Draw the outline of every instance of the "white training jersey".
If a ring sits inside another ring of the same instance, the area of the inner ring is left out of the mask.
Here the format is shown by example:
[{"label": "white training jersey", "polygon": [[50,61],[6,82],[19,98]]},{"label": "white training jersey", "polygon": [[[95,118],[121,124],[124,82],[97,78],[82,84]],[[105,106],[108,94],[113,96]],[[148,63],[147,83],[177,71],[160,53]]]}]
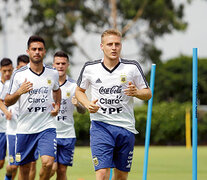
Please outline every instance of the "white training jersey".
[{"label": "white training jersey", "polygon": [[135,126],[135,121],[133,107],[133,97],[125,95],[123,90],[127,88],[129,81],[130,81],[139,89],[147,88],[148,86],[145,77],[141,68],[137,61],[131,60],[120,59],[119,63],[111,70],[110,70],[103,64],[103,60],[98,60],[94,61],[86,62],[80,74],[77,84],[81,89],[87,89],[90,85],[91,89],[91,96],[92,100],[98,99],[97,103],[100,107],[97,113],[91,113],[90,116],[91,120],[98,121],[102,121],[102,122],[117,126],[122,127],[134,133],[137,133]]},{"label": "white training jersey", "polygon": [[[6,119],[4,114],[3,111],[0,110],[0,133],[5,133],[6,131]],[[0,81],[0,99],[3,99],[4,101],[5,95],[3,94],[4,88],[5,83],[4,85],[4,83]]]},{"label": "white training jersey", "polygon": [[54,118],[51,114],[51,110],[53,109],[52,104],[53,100],[52,93],[53,89],[55,91],[59,89],[59,76],[57,71],[51,67],[43,64],[43,69],[42,73],[38,74],[32,71],[29,64],[21,68],[13,73],[10,84],[9,90],[9,94],[13,94],[22,84],[26,80],[33,84],[33,90],[21,95],[17,102],[19,105],[19,115],[17,119],[17,127],[16,134],[30,134],[37,133],[49,128],[55,128],[53,122]]},{"label": "white training jersey", "polygon": [[[18,102],[13,105],[8,107],[8,110],[11,111],[12,115],[12,116],[11,120],[6,120],[6,134],[10,135],[14,135],[16,134],[17,120],[18,115],[19,111],[19,109]],[[2,92],[2,94],[0,98],[0,99],[4,100],[6,95],[8,92],[10,81],[11,80],[7,80],[5,83],[4,88]]]},{"label": "white training jersey", "polygon": [[62,98],[61,103],[61,105],[59,113],[56,117],[56,121],[55,122],[56,128],[57,138],[75,138],[74,120],[73,117],[74,106],[72,103],[72,98],[75,94],[75,90],[77,86],[75,81],[70,78],[67,75],[66,80],[61,86],[60,84]]}]

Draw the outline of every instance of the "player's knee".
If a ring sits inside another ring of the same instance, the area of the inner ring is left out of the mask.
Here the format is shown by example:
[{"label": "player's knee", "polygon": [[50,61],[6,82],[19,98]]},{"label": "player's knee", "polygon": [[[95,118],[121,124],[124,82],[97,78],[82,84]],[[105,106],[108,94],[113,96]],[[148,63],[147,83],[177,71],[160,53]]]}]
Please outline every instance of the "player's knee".
[{"label": "player's knee", "polygon": [[66,174],[67,169],[64,167],[58,167],[57,172],[59,174]]},{"label": "player's knee", "polygon": [[114,180],[127,180],[128,176],[128,172],[120,171],[116,169],[115,168],[115,173]]},{"label": "player's knee", "polygon": [[43,162],[45,163],[42,163],[43,168],[46,169],[52,169],[52,163],[48,162]]},{"label": "player's knee", "polygon": [[4,160],[0,160],[0,169],[2,169],[4,165]]},{"label": "player's knee", "polygon": [[27,174],[29,174],[30,168],[30,166],[28,165],[21,165],[19,171],[20,169],[20,172],[22,175]]},{"label": "player's knee", "polygon": [[36,161],[32,161],[34,162],[31,162],[31,166],[30,169],[35,171],[36,169]]},{"label": "player's knee", "polygon": [[17,170],[17,166],[13,165],[7,165],[6,169],[7,173],[15,173]]},{"label": "player's knee", "polygon": [[123,176],[125,177],[121,176],[117,176],[113,179],[116,180],[127,180],[127,177]]},{"label": "player's knee", "polygon": [[97,179],[103,180],[108,179],[109,179],[110,174],[108,169],[100,169],[96,171],[96,175]]},{"label": "player's knee", "polygon": [[18,167],[19,166],[13,165],[11,167],[11,171],[14,172],[16,172]]},{"label": "player's knee", "polygon": [[53,169],[52,168],[50,175],[50,177],[53,177],[56,171]]},{"label": "player's knee", "polygon": [[53,160],[49,159],[46,159],[42,160],[42,167],[45,169],[52,169],[53,164]]},{"label": "player's knee", "polygon": [[4,164],[1,163],[0,165],[0,169],[2,169],[4,165]]}]

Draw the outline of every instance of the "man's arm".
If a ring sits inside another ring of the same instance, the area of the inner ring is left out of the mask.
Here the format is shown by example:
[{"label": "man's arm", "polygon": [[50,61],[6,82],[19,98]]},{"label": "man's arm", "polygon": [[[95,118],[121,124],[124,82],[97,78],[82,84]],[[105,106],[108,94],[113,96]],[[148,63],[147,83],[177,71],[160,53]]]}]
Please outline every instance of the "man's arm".
[{"label": "man's arm", "polygon": [[77,112],[83,114],[85,113],[86,109],[77,99],[74,95],[72,98],[72,103],[75,107],[76,105]]},{"label": "man's arm", "polygon": [[2,99],[0,99],[0,108],[5,115],[6,117],[6,119],[11,120],[12,114],[10,111],[8,111]]},{"label": "man's arm", "polygon": [[135,97],[142,100],[149,100],[152,96],[152,95],[151,91],[149,87],[147,88],[142,89],[138,89],[134,84],[131,83],[133,82],[129,82],[128,89],[125,89],[124,92],[126,95]]},{"label": "man's arm", "polygon": [[86,108],[87,108],[90,113],[96,113],[100,107],[97,105],[96,106],[96,102],[99,100],[97,99],[93,101],[89,101],[85,93],[86,90],[79,87],[76,88],[75,96],[80,103]]},{"label": "man's arm", "polygon": [[59,88],[58,90],[54,91],[53,92],[53,97],[54,101],[53,106],[54,109],[51,111],[51,115],[53,116],[57,116],[58,113],[60,109],[61,99],[61,89]]},{"label": "man's arm", "polygon": [[5,104],[7,107],[12,105],[15,104],[22,94],[24,94],[28,92],[33,89],[33,87],[32,89],[33,84],[25,79],[25,80],[16,92],[12,94],[7,94],[4,100]]}]

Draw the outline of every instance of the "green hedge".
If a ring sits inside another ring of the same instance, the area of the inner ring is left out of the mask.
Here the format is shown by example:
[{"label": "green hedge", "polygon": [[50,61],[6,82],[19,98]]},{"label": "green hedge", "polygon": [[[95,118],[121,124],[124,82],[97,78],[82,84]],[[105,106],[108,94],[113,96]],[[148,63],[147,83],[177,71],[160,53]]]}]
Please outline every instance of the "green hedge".
[{"label": "green hedge", "polygon": [[90,123],[90,119],[88,111],[84,114],[80,114],[76,112],[74,113],[75,129],[77,141],[76,140],[76,145],[89,145],[89,141],[90,137],[89,135]]},{"label": "green hedge", "polygon": [[[154,105],[152,114],[151,125],[151,144],[162,145],[171,144],[184,144],[185,142],[185,109],[187,105],[183,104],[173,103],[160,103],[162,104],[158,104]],[[137,137],[136,139],[138,144],[144,144],[146,126],[147,112],[147,105],[143,105],[145,106],[135,108],[136,127],[139,131],[140,133]]]},{"label": "green hedge", "polygon": [[[179,104],[181,103],[174,102],[168,103],[164,102],[162,103],[153,105],[153,108],[151,124],[151,136],[150,140],[151,144],[156,145],[185,145],[185,111],[187,107],[191,108],[191,103],[185,103]],[[89,145],[89,132],[90,124],[89,116],[88,112],[83,115],[79,114],[76,112],[74,114],[76,134],[77,138],[77,145]],[[136,145],[140,144],[144,144],[145,140],[146,121],[147,117],[147,105],[142,105],[134,109],[135,113],[136,125],[136,129],[140,132],[136,136]],[[207,133],[207,113],[202,112],[198,114],[198,144],[207,144],[207,139],[206,141]]]}]

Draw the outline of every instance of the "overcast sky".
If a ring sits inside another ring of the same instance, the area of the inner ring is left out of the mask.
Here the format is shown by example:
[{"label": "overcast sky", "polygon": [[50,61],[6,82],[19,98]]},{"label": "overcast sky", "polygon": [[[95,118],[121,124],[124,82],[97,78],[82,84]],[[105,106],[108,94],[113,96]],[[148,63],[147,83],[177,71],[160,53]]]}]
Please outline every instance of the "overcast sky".
[{"label": "overcast sky", "polygon": [[[187,30],[184,32],[175,32],[169,35],[166,35],[160,39],[158,39],[156,44],[163,50],[163,54],[162,59],[166,60],[167,59],[178,56],[179,54],[192,55],[192,48],[197,47],[198,49],[198,57],[207,57],[207,24],[206,20],[207,14],[207,1],[201,0],[194,0],[191,4],[186,6],[185,13],[185,19],[189,24]],[[27,34],[20,28],[21,22],[16,18],[8,21],[7,34],[8,45],[7,56],[12,59],[16,66],[16,59],[19,54],[26,53],[26,44],[29,34]],[[74,37],[86,48],[93,47],[87,50],[90,55],[95,59],[102,57],[102,53],[99,47],[100,41],[100,37],[95,37],[96,41],[89,39],[92,37],[86,34],[76,33],[77,35]],[[72,78],[77,79],[80,69],[83,64],[87,59],[76,50],[75,50],[72,58],[75,63],[71,70]],[[126,58],[139,59],[135,53],[133,55],[133,48],[137,47],[130,47],[129,44],[123,43],[123,55],[131,56]],[[3,38],[2,33],[0,36],[0,59],[4,57]],[[51,61],[51,57],[47,57],[46,62]],[[19,2],[29,2],[24,0]],[[2,8],[0,5],[0,10]]]},{"label": "overcast sky", "polygon": [[185,19],[188,23],[188,27],[186,31],[181,33],[182,32],[175,32],[172,34],[164,36],[165,37],[161,39],[156,43],[162,48],[163,52],[163,59],[167,59],[176,56],[180,54],[184,54],[191,55],[192,53],[192,48],[198,48],[198,55],[201,57],[207,57],[207,23],[206,19],[207,15],[207,1],[201,0],[195,0],[189,5],[185,7],[187,7],[185,11]]}]

